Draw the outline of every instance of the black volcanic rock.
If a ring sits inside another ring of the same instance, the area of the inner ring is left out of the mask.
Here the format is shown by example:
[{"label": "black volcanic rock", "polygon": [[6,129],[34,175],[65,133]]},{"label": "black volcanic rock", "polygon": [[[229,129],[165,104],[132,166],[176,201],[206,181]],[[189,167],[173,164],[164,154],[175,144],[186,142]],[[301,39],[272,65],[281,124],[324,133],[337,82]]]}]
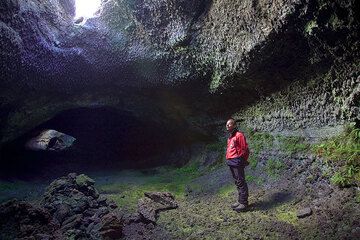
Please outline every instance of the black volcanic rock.
[{"label": "black volcanic rock", "polygon": [[67,176],[58,179],[52,182],[44,195],[39,208],[28,203],[13,200],[0,205],[0,226],[3,230],[0,236],[5,238],[38,239],[40,235],[49,239],[62,239],[66,238],[85,239],[117,239],[121,237],[122,231],[123,220],[116,208],[116,204],[100,196],[94,187],[94,181],[85,175],[78,175],[72,173]]},{"label": "black volcanic rock", "polygon": [[52,220],[51,216],[48,211],[36,206],[31,205],[31,204],[14,199],[5,203],[0,205],[0,239],[30,239],[31,236],[35,237],[38,236],[46,236],[50,237],[52,234],[59,227]]},{"label": "black volcanic rock", "polygon": [[[61,226],[61,230],[66,234],[79,236],[82,235],[95,238],[104,235],[116,238],[121,236],[122,226],[122,220],[118,218],[115,212],[116,205],[107,199],[99,198],[99,194],[94,187],[94,181],[84,174],[78,175],[72,173],[67,176],[60,178],[51,183],[43,197],[42,205],[51,213]],[[73,233],[72,229],[80,230],[80,232]]]}]

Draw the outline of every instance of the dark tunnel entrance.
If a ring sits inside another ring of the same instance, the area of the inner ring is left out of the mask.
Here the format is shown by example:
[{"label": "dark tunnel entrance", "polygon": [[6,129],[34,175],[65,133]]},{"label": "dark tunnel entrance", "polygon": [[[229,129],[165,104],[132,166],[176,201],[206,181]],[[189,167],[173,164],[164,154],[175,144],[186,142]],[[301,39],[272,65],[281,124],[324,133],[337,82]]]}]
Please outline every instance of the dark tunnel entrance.
[{"label": "dark tunnel entrance", "polygon": [[[185,123],[181,126],[157,119],[141,119],[130,112],[107,107],[99,108],[77,108],[64,111],[15,140],[4,145],[1,152],[1,168],[0,173],[2,178],[46,178],[50,178],[71,172],[89,172],[107,170],[117,170],[131,168],[150,168],[162,165],[182,165],[189,159],[189,154],[185,153],[192,143],[207,141],[209,137],[199,132],[192,130]],[[45,129],[52,129],[77,138],[70,148],[63,151],[39,151],[29,150],[24,146],[29,139],[39,135]],[[180,148],[183,154],[173,156]]]}]

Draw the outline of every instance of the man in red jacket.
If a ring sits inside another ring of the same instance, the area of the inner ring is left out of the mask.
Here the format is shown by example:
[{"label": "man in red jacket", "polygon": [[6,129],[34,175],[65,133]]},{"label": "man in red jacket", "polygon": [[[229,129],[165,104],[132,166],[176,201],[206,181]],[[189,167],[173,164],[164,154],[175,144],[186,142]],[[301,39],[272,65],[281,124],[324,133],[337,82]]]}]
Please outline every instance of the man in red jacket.
[{"label": "man in red jacket", "polygon": [[229,133],[229,136],[227,140],[227,144],[226,159],[227,164],[230,168],[233,177],[238,191],[238,202],[234,203],[232,206],[233,209],[238,212],[246,210],[248,206],[248,187],[245,179],[245,175],[244,168],[249,164],[247,160],[249,155],[248,145],[245,137],[243,133],[237,130],[235,120],[231,118],[226,122],[226,128]]}]

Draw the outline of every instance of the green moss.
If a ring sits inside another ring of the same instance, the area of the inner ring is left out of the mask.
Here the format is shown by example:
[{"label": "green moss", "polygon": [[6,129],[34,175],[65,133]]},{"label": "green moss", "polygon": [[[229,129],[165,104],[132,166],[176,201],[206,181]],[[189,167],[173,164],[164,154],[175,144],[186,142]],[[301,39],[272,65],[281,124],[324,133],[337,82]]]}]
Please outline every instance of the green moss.
[{"label": "green moss", "polygon": [[211,78],[210,87],[209,85],[210,91],[211,93],[216,92],[216,91],[222,83],[222,78],[221,74],[217,71],[215,71],[212,76]]},{"label": "green moss", "polygon": [[190,182],[195,178],[201,176],[202,173],[199,169],[199,162],[193,161],[181,168],[167,167],[156,168],[156,174],[146,174],[137,177],[143,181],[136,183],[130,183],[126,184],[122,183],[100,184],[98,187],[100,193],[104,194],[117,203],[119,207],[124,208],[124,210],[135,211],[137,207],[138,200],[144,196],[144,192],[151,191],[167,191],[172,193],[179,199],[185,198],[187,186],[193,186]]},{"label": "green moss", "polygon": [[251,169],[255,169],[257,167],[258,161],[258,157],[257,155],[253,156],[255,155],[250,155],[248,161],[249,161],[249,165]]},{"label": "green moss", "polygon": [[288,223],[292,225],[296,225],[298,224],[298,220],[296,212],[297,211],[290,206],[288,205],[284,205],[278,208],[275,217],[276,215],[277,220],[282,221]]},{"label": "green moss", "polygon": [[96,182],[94,180],[84,174],[81,174],[77,176],[75,180],[77,185],[86,187],[87,186],[92,185]]},{"label": "green moss", "polygon": [[310,144],[306,143],[304,138],[299,136],[289,136],[287,137],[278,135],[277,138],[280,143],[280,148],[286,152],[290,154],[295,153],[308,151],[310,148]]},{"label": "green moss", "polygon": [[226,185],[220,188],[218,192],[218,196],[223,197],[228,197],[235,191],[235,187],[234,184],[230,184]]},{"label": "green moss", "polygon": [[266,162],[265,169],[266,172],[270,177],[277,178],[280,174],[285,168],[285,164],[282,161],[278,160],[270,159]]},{"label": "green moss", "polygon": [[257,167],[258,161],[258,155],[261,151],[272,148],[274,144],[274,138],[271,134],[264,132],[253,132],[252,130],[248,129],[244,132],[246,132],[247,140],[249,145],[250,153],[249,160],[250,166],[253,170]]},{"label": "green moss", "polygon": [[358,190],[357,190],[355,198],[356,203],[360,203],[360,191]]},{"label": "green moss", "polygon": [[258,185],[262,185],[263,184],[265,180],[263,178],[251,175],[246,175],[246,181],[249,182],[254,182]]},{"label": "green moss", "polygon": [[274,141],[274,137],[270,134],[265,132],[254,132],[250,130],[247,130],[247,139],[249,143],[249,146],[255,155],[259,153],[261,150],[265,149],[269,149],[274,146],[273,145]]},{"label": "green moss", "polygon": [[326,163],[331,166],[333,170],[333,174],[330,179],[332,183],[338,185],[342,187],[349,185],[360,185],[360,129],[355,127],[354,125],[349,125],[346,129],[343,134],[326,140],[318,144],[315,144],[312,148],[313,152],[317,154],[318,156],[323,157]]},{"label": "green moss", "polygon": [[305,26],[304,32],[309,35],[312,35],[314,30],[314,29],[318,27],[318,25],[316,21],[317,20],[310,20]]}]

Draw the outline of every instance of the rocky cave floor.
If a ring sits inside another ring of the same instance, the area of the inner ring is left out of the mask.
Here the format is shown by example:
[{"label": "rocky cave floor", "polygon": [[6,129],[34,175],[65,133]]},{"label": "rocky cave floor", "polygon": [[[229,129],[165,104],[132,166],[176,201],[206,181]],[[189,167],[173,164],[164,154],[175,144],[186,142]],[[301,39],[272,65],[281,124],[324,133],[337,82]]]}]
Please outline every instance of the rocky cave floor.
[{"label": "rocky cave floor", "polygon": [[[164,167],[144,170],[126,170],[119,172],[87,173],[95,182],[95,187],[99,192],[101,197],[113,200],[118,206],[117,212],[123,220],[122,239],[360,239],[360,231],[359,189],[355,187],[341,188],[331,185],[327,179],[319,174],[325,169],[320,159],[310,154],[286,154],[273,150],[260,153],[256,169],[248,166],[246,171],[250,194],[249,199],[250,207],[248,211],[240,213],[234,211],[229,207],[236,200],[236,190],[227,167],[222,163],[211,167],[207,166],[203,167],[190,162],[187,166],[177,169]],[[159,212],[156,222],[141,221],[137,212],[137,203],[146,191],[168,191],[173,193],[179,208]],[[12,183],[1,181],[1,202],[3,203],[10,198],[18,197],[36,205],[49,182]],[[263,170],[262,165],[270,158],[281,159],[285,165],[283,169],[270,175]],[[312,214],[300,218],[297,214],[310,208]],[[1,237],[5,237],[3,228]],[[38,239],[50,239],[43,236]],[[111,210],[111,203],[107,208]]]}]

